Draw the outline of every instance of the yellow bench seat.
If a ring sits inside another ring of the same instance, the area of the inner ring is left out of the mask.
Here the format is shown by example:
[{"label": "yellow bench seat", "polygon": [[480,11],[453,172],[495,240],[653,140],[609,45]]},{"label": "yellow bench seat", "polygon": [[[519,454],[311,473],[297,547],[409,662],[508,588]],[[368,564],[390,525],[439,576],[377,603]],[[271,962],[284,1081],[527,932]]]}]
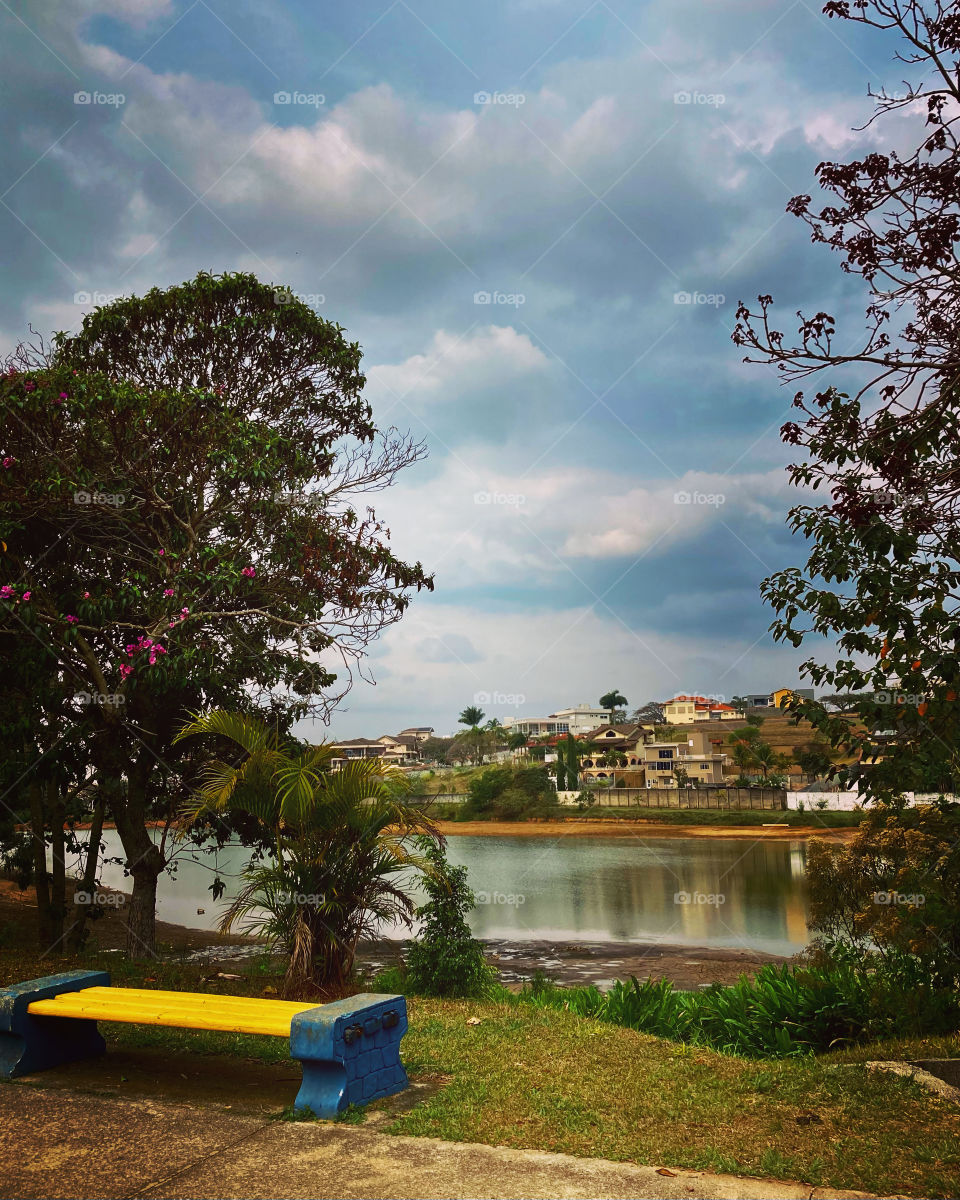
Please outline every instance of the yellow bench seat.
[{"label": "yellow bench seat", "polygon": [[289,1037],[292,1018],[297,1014],[316,1008],[316,1004],[255,998],[145,989],[134,989],[94,986],[31,1002],[26,1010],[32,1015],[66,1017]]}]

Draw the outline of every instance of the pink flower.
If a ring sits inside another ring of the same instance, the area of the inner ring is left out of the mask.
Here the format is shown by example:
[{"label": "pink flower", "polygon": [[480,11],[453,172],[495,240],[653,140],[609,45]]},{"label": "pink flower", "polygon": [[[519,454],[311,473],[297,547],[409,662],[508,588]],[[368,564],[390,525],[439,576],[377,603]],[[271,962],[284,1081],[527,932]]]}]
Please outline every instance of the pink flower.
[{"label": "pink flower", "polygon": [[6,456],[2,461],[3,469],[9,469],[13,466],[16,461],[15,457],[10,456]]},{"label": "pink flower", "polygon": [[88,591],[83,593],[83,599],[88,599],[90,598],[90,594]]},{"label": "pink flower", "polygon": [[175,626],[177,622],[175,621],[171,621],[168,623],[170,628],[176,627]]},{"label": "pink flower", "polygon": [[24,386],[26,391],[31,391],[35,389],[35,383],[31,381],[27,381]]},{"label": "pink flower", "polygon": [[164,590],[163,595],[166,597],[172,597],[174,594],[174,589],[170,588]]},{"label": "pink flower", "polygon": [[68,623],[73,624],[78,623],[78,617],[74,615],[66,615],[65,619]]},{"label": "pink flower", "polygon": [[120,672],[121,678],[127,678],[133,671],[133,667],[128,664],[122,664],[120,667]]},{"label": "pink flower", "polygon": [[241,574],[246,577],[251,578],[255,577],[257,571],[251,565],[242,569]]},{"label": "pink flower", "polygon": [[164,556],[165,552],[162,548],[158,552],[158,553],[160,556]]},{"label": "pink flower", "polygon": [[14,589],[9,585],[3,585],[0,589],[0,598],[5,599],[11,598],[14,594]]},{"label": "pink flower", "polygon": [[59,399],[62,400],[68,399],[68,394],[65,392],[61,392],[59,395]]},{"label": "pink flower", "polygon": [[30,600],[32,593],[31,591],[25,591],[22,596],[22,600],[26,602]]}]

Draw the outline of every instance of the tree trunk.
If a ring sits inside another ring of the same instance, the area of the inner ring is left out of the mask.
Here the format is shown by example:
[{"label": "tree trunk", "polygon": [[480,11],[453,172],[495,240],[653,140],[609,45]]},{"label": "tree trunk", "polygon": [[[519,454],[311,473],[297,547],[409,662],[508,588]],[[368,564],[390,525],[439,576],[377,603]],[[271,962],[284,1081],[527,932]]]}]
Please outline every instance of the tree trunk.
[{"label": "tree trunk", "polygon": [[52,941],[51,909],[49,879],[46,861],[46,826],[41,783],[35,779],[29,784],[29,791],[33,860],[33,872],[34,884],[37,901],[37,934],[38,944],[42,951],[46,951],[50,946]]},{"label": "tree trunk", "polygon": [[66,814],[66,804],[60,786],[50,783],[46,789],[48,818],[52,834],[52,851],[50,905],[50,915],[51,951],[63,954],[66,911],[65,856],[65,841],[64,826]]},{"label": "tree trunk", "polygon": [[130,959],[156,958],[155,918],[157,881],[165,865],[164,857],[151,837],[147,824],[146,785],[151,770],[142,759],[128,769],[126,796],[118,795],[113,806],[117,829],[126,855],[126,867],[133,879],[133,891],[127,919],[126,955]]},{"label": "tree trunk", "polygon": [[[96,888],[97,876],[106,802],[106,791],[102,786],[98,786],[92,819],[85,863],[82,877],[76,889],[79,893],[92,896]],[[80,951],[86,939],[86,925],[91,905],[75,905],[72,916],[72,923],[67,932],[68,943],[71,950]]]}]

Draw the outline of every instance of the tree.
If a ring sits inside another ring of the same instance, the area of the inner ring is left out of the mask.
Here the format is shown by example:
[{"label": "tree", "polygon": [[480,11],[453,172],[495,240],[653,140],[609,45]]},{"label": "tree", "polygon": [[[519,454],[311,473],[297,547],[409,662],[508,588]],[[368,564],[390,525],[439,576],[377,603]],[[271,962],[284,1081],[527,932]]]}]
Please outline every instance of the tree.
[{"label": "tree", "polygon": [[568,732],[566,746],[566,762],[567,790],[575,790],[579,784],[579,749],[575,737]]},{"label": "tree", "polygon": [[556,748],[556,787],[558,792],[567,790],[567,767],[565,759],[565,750],[563,742],[558,742]]},{"label": "tree", "polygon": [[750,706],[748,699],[745,697],[737,695],[731,698],[731,705],[735,710],[741,714],[745,713]]},{"label": "tree", "polygon": [[610,722],[613,723],[618,710],[625,709],[628,703],[627,699],[616,689],[614,689],[600,697],[599,702],[600,707],[606,709],[610,712]]},{"label": "tree", "polygon": [[485,714],[482,709],[476,706],[467,706],[460,714],[458,718],[458,723],[465,725],[473,729],[478,728],[484,720]]},{"label": "tree", "polygon": [[666,723],[663,704],[656,701],[649,701],[634,712],[631,719],[638,724],[645,724],[658,725]]},{"label": "tree", "polygon": [[[813,543],[805,568],[780,571],[764,581],[761,592],[775,610],[774,638],[799,647],[810,634],[835,640],[839,653],[830,664],[809,660],[800,668],[810,679],[839,693],[859,693],[855,709],[867,730],[893,730],[880,759],[845,772],[872,799],[895,803],[905,790],[954,789],[960,779],[960,512],[960,466],[960,342],[957,337],[960,285],[955,246],[960,236],[960,153],[956,135],[960,89],[960,29],[954,5],[931,1],[833,0],[823,8],[827,16],[901,34],[900,59],[916,71],[899,96],[880,89],[872,122],[895,116],[898,151],[884,153],[873,144],[864,158],[818,166],[819,183],[836,198],[818,210],[808,195],[793,197],[787,209],[809,225],[813,241],[840,253],[844,271],[861,276],[865,286],[867,334],[853,349],[826,311],[803,317],[794,342],[772,326],[772,297],[763,295],[755,312],[740,304],[734,338],[752,360],[774,365],[787,380],[817,379],[815,395],[796,392],[797,419],[783,426],[782,439],[804,455],[789,468],[792,482],[824,493],[823,503],[795,505],[788,523]],[[817,702],[793,700],[788,707],[814,724],[835,747],[864,748],[869,736]]]},{"label": "tree", "polygon": [[790,759],[781,753],[775,751],[772,746],[768,743],[758,741],[752,745],[752,755],[753,763],[759,767],[765,780],[770,771],[784,771],[790,766]]},{"label": "tree", "polygon": [[673,773],[679,788],[689,787],[690,782],[689,774],[684,766],[680,765],[675,768]]},{"label": "tree", "polygon": [[453,738],[428,737],[421,745],[421,753],[424,760],[428,762],[435,761],[445,761],[449,750],[453,742]]},{"label": "tree", "polygon": [[220,816],[233,810],[250,815],[261,827],[263,841],[272,848],[273,861],[264,866],[247,865],[244,885],[223,916],[220,929],[253,928],[283,948],[290,958],[284,986],[287,994],[308,987],[342,987],[352,970],[359,939],[376,931],[381,922],[399,920],[409,924],[415,907],[396,876],[430,864],[404,845],[412,837],[440,838],[436,828],[419,808],[406,802],[404,773],[377,760],[356,760],[331,772],[332,744],[293,748],[258,718],[216,710],[187,722],[176,736],[177,743],[200,735],[231,743],[240,761],[213,759],[203,769],[197,800],[185,805],[181,816],[187,829],[209,814]]},{"label": "tree", "polygon": [[[188,711],[214,706],[269,712],[286,727],[302,715],[327,712],[346,691],[370,641],[405,612],[412,589],[433,588],[419,563],[410,567],[390,553],[389,532],[370,509],[358,516],[355,496],[388,487],[399,470],[420,458],[424,448],[391,430],[379,433],[363,398],[359,348],[302,303],[277,304],[275,290],[248,275],[200,276],[190,283],[94,310],[76,337],[57,335],[51,364],[20,348],[0,382],[0,542],[5,583],[0,586],[0,649],[5,663],[24,659],[38,640],[52,652],[52,672],[95,700],[82,713],[86,752],[122,842],[134,890],[128,914],[128,953],[153,955],[156,882],[166,863],[165,837],[151,838],[150,822],[167,819],[190,785],[196,750],[174,748],[174,732]],[[318,662],[337,655],[345,668],[344,681]]]},{"label": "tree", "polygon": [[507,736],[507,746],[512,750],[517,750],[527,745],[528,739],[527,735],[519,731],[514,731]]},{"label": "tree", "polygon": [[960,886],[960,804],[938,803],[895,811],[884,805],[869,808],[852,841],[842,847],[812,839],[807,853],[811,927],[829,941],[841,939],[862,949],[876,946],[884,956],[892,951],[913,955],[926,964],[935,983],[952,990],[955,999],[960,976],[960,905],[956,904]]},{"label": "tree", "polygon": [[450,867],[441,844],[424,839],[419,845],[432,870],[424,876],[424,886],[429,898],[415,913],[424,922],[416,938],[408,947],[406,957],[408,987],[416,993],[447,998],[485,997],[493,990],[496,973],[486,964],[482,944],[474,938],[467,921],[467,913],[475,907],[475,898],[467,882],[467,867]]},{"label": "tree", "polygon": [[833,759],[828,741],[820,736],[815,736],[813,740],[798,748],[794,752],[794,760],[804,773],[817,776],[826,774],[833,764]]},{"label": "tree", "polygon": [[763,725],[765,718],[755,712],[748,712],[745,718],[747,725],[758,729]]}]

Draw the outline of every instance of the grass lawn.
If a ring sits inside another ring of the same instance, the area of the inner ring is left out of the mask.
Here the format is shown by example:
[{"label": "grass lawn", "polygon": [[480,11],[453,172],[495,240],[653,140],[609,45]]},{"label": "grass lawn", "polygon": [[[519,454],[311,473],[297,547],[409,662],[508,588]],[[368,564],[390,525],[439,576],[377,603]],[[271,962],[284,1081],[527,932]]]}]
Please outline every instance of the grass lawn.
[{"label": "grass lawn", "polygon": [[[869,1045],[810,1060],[759,1061],[742,1059],[663,1040],[627,1029],[521,1003],[456,1002],[409,999],[410,1028],[403,1044],[403,1059],[412,1078],[444,1079],[444,1087],[380,1128],[397,1135],[437,1137],[638,1162],[798,1180],[811,1184],[926,1197],[960,1196],[960,1109],[899,1077],[868,1072],[860,1065],[865,1060],[960,1056],[960,1036]],[[115,984],[258,995],[279,983],[276,962],[258,958],[224,969],[240,979],[217,979],[218,967],[167,960],[149,965],[126,963],[117,955],[94,954],[54,963],[8,945],[0,954],[0,984],[68,969],[110,969]],[[104,1023],[108,1045],[118,1048],[157,1047],[167,1051],[171,1077],[199,1055],[220,1055],[266,1063],[288,1063],[286,1039]],[[163,1096],[164,1075],[157,1073],[157,1095]]]},{"label": "grass lawn", "polygon": [[[544,1150],[636,1162],[796,1180],[817,1185],[929,1197],[956,1197],[960,1191],[960,1107],[936,1098],[905,1079],[865,1071],[862,1060],[960,1055],[960,1036],[865,1047],[816,1060],[752,1061],[685,1046],[560,1012],[524,1006],[409,999],[410,1029],[403,1043],[403,1057],[411,1078],[445,1076],[449,1082],[436,1094],[388,1124],[387,1132]],[[276,1063],[286,1061],[286,1043],[281,1039],[113,1025],[105,1027],[109,1043],[120,1046],[161,1046],[173,1052],[239,1055]]]}]

